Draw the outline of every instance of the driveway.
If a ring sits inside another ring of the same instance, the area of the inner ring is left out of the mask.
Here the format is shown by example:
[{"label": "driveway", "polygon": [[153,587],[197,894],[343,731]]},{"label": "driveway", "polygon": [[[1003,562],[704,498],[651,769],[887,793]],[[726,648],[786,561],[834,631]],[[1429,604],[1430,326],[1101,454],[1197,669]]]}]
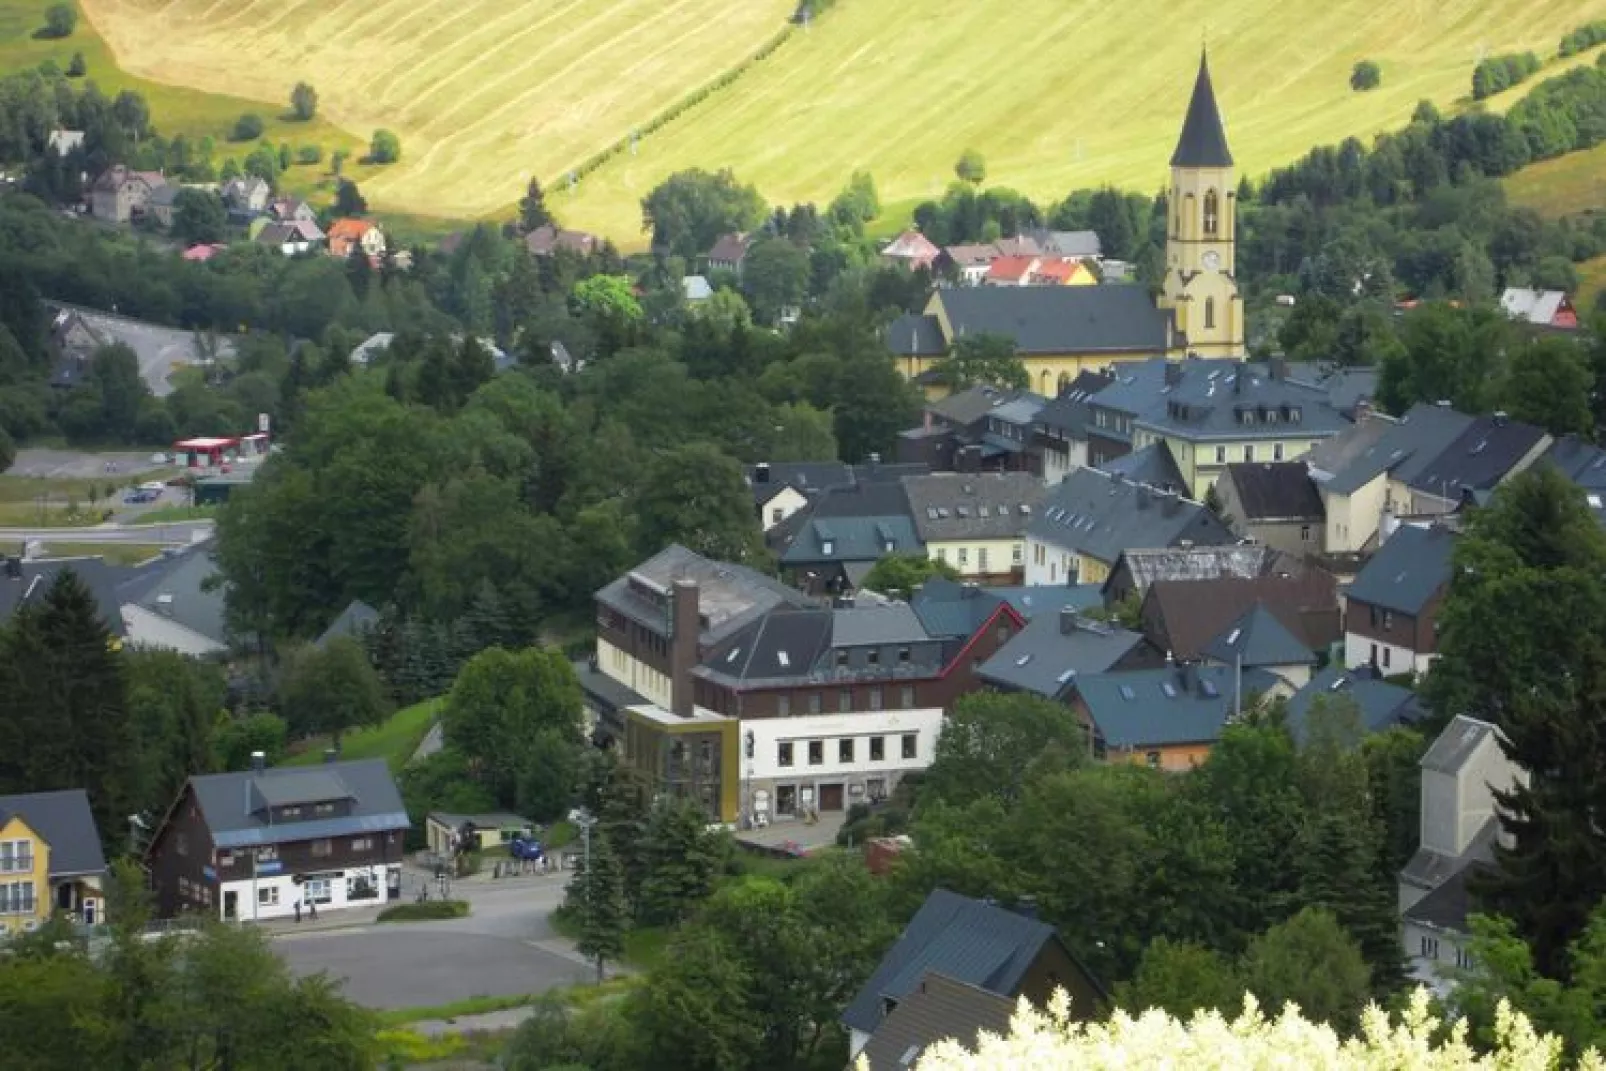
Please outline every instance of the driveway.
[{"label": "driveway", "polygon": [[[130,347],[138,358],[141,374],[154,396],[164,397],[174,391],[169,379],[178,366],[198,363],[194,332],[154,324],[66,303],[51,302],[78,312],[89,326],[114,340]],[[218,339],[219,358],[233,357],[234,343],[225,336]]]},{"label": "driveway", "polygon": [[[298,976],[324,971],[343,982],[346,995],[361,1005],[377,1009],[437,1006],[480,995],[496,996],[535,993],[592,979],[595,971],[573,951],[572,944],[554,934],[548,922],[548,913],[562,901],[566,875],[491,880],[479,877],[456,882],[451,895],[470,901],[473,913],[468,918],[435,922],[364,924],[353,928],[297,933],[293,924],[275,924],[273,947]],[[403,884],[409,894],[415,886],[410,880]]]}]

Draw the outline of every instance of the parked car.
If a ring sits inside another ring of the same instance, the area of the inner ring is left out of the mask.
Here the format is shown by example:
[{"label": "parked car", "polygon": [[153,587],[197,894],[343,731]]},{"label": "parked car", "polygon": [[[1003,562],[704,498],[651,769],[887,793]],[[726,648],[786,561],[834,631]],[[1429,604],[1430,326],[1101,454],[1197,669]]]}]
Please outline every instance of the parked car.
[{"label": "parked car", "polygon": [[153,493],[157,495],[161,493],[165,486],[162,481],[148,481],[139,485],[138,490]]}]

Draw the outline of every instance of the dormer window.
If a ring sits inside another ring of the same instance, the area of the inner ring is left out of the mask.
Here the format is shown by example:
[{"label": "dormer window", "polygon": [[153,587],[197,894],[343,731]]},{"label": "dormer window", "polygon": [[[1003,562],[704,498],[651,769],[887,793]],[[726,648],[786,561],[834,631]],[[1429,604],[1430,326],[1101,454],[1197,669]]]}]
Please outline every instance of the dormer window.
[{"label": "dormer window", "polygon": [[822,541],[821,548],[823,555],[828,557],[834,555],[834,540],[828,539]]}]

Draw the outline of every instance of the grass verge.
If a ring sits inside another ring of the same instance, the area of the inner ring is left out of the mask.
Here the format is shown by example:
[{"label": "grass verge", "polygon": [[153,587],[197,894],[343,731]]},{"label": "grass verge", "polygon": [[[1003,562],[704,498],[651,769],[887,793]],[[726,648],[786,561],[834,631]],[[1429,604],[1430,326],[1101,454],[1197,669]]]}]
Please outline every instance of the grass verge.
[{"label": "grass verge", "polygon": [[130,519],[130,523],[139,525],[173,523],[201,520],[215,519],[217,512],[216,506],[172,506],[164,507],[134,516]]},{"label": "grass verge", "polygon": [[441,1005],[389,1010],[378,1013],[377,1017],[382,1027],[399,1026],[429,1020],[451,1021],[460,1018],[527,1006],[542,998],[537,993],[499,996],[478,995]]},{"label": "grass verge", "polygon": [[431,900],[421,902],[396,904],[381,911],[375,920],[380,923],[399,923],[419,921],[434,921],[467,917],[471,911],[468,902],[460,900]]},{"label": "grass verge", "polygon": [[[343,734],[341,745],[341,758],[345,760],[385,758],[393,772],[399,771],[410,759],[427,733],[443,702],[436,697],[399,710],[379,725]],[[297,743],[297,749],[279,764],[285,766],[315,765],[322,761],[323,752],[330,742],[328,737],[316,736]]]},{"label": "grass verge", "polygon": [[109,565],[133,566],[160,556],[164,548],[159,546],[109,543],[79,543],[57,542],[46,540],[45,545],[47,556],[55,558],[86,557],[101,556]]},{"label": "grass verge", "polygon": [[[649,971],[660,965],[666,957],[674,930],[663,927],[637,927],[626,933],[624,959],[625,964],[641,971]],[[577,940],[581,931],[578,918],[567,912],[560,910],[553,913],[549,920],[554,932],[570,940]]]}]

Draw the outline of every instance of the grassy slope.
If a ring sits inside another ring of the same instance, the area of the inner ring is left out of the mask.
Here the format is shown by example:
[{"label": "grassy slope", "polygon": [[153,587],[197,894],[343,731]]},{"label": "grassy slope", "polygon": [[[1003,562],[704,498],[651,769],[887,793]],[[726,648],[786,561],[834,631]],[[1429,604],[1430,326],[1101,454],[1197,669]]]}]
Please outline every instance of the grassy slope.
[{"label": "grassy slope", "polygon": [[1568,154],[1527,167],[1503,180],[1512,203],[1530,207],[1547,216],[1561,216],[1606,210],[1606,143],[1587,150]]},{"label": "grassy slope", "polygon": [[[106,43],[90,19],[80,17],[75,34],[64,40],[40,40],[31,36],[44,23],[44,13],[53,0],[0,0],[0,71],[22,70],[52,59],[64,71],[74,52],[84,52],[88,75],[109,96],[126,89],[141,93],[150,107],[154,125],[166,133],[184,133],[194,137],[211,136],[217,143],[217,160],[233,155],[243,158],[251,146],[230,145],[226,139],[236,119],[245,112],[256,112],[267,122],[264,137],[276,144],[285,140],[294,145],[316,143],[331,151],[336,148],[356,149],[358,141],[327,122],[317,119],[307,124],[282,119],[287,104],[198,91],[140,79],[120,69]],[[305,189],[316,185],[321,168],[293,167],[287,184]]]},{"label": "grassy slope", "polygon": [[[1550,55],[1563,29],[1606,14],[1606,2],[1452,0],[1387,6],[1359,0],[1236,0],[1225,13],[1201,0],[1136,0],[1121,5],[1059,0],[905,0],[895,11],[872,0],[848,0],[725,93],[647,140],[638,156],[611,162],[556,206],[573,222],[623,236],[639,228],[637,202],[664,174],[695,164],[729,164],[773,201],[828,198],[855,166],[872,170],[887,204],[907,203],[942,190],[961,147],[974,146],[987,157],[990,181],[1045,198],[1104,181],[1150,189],[1162,184],[1195,70],[1201,31],[1207,20],[1216,86],[1241,171],[1258,174],[1321,143],[1398,126],[1424,96],[1446,106],[1465,95],[1478,52],[1528,48]],[[1351,65],[1363,57],[1382,63],[1383,88],[1359,95],[1346,86]]]},{"label": "grassy slope", "polygon": [[371,204],[445,216],[481,215],[513,202],[530,174],[558,175],[747,55],[785,25],[793,0],[485,0],[85,0],[87,8],[125,66],[143,76],[283,101],[296,80],[307,80],[319,90],[321,112],[346,129],[366,134],[378,126],[395,130],[403,141],[403,160],[363,183]]},{"label": "grassy slope", "polygon": [[[385,758],[393,771],[399,771],[411,757],[426,734],[442,700],[433,699],[399,710],[381,725],[344,734],[341,745],[341,757],[346,760]],[[305,744],[304,749],[285,758],[281,764],[287,766],[314,765],[321,762],[325,740],[319,738]]]}]

